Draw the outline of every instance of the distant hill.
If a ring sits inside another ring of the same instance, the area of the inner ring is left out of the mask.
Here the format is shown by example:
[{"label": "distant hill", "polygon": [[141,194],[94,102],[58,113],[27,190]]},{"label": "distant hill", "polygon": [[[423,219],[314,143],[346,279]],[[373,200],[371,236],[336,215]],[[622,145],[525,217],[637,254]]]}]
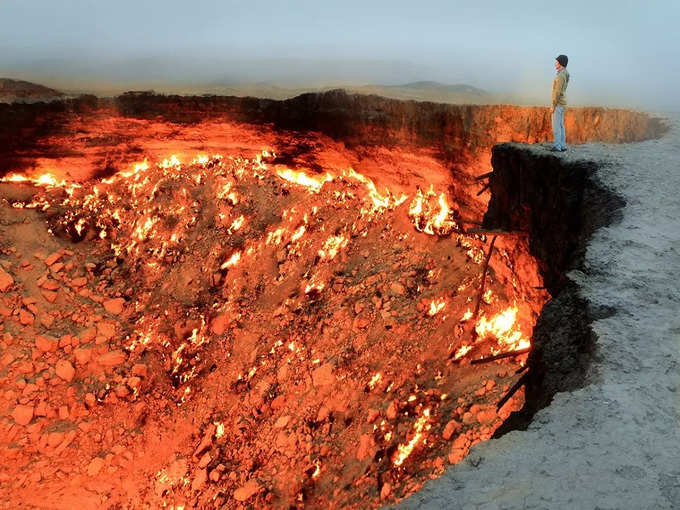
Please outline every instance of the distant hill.
[{"label": "distant hill", "polygon": [[497,97],[481,89],[465,84],[446,84],[430,81],[420,81],[399,85],[350,85],[336,84],[323,87],[289,87],[273,82],[265,82],[222,85],[213,85],[205,87],[196,85],[184,93],[210,93],[218,95],[250,96],[277,99],[288,99],[307,92],[318,92],[341,88],[351,93],[366,94],[372,94],[395,99],[464,104],[487,104],[500,102]]},{"label": "distant hill", "polygon": [[[372,94],[395,99],[464,104],[487,104],[500,102],[497,97],[481,89],[465,84],[444,84],[432,81],[420,81],[397,85],[349,85],[335,84],[321,87],[297,85],[292,86],[274,81],[262,81],[260,82],[225,84],[203,84],[199,82],[190,84],[155,84],[154,88],[157,92],[194,95],[205,94],[247,96],[276,99],[288,99],[307,92],[318,92],[341,88],[351,93]],[[63,92],[31,82],[4,78],[0,78],[0,102],[30,102],[50,100],[66,96]]]},{"label": "distant hill", "polygon": [[0,102],[27,101],[34,101],[47,100],[62,97],[64,94],[59,91],[37,84],[25,81],[5,78],[0,78]]},{"label": "distant hill", "polygon": [[397,99],[466,104],[474,103],[479,104],[498,102],[496,98],[491,94],[481,89],[465,84],[455,84],[451,85],[430,81],[419,81],[400,85],[369,85],[357,87],[348,87],[349,91],[366,94],[374,94]]}]

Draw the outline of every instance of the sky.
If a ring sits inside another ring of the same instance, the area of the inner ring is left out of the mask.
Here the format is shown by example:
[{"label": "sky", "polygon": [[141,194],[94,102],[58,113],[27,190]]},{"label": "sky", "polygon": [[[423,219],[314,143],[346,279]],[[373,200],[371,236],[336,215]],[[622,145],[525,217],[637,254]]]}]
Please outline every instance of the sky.
[{"label": "sky", "polygon": [[680,3],[676,0],[570,0],[557,1],[353,0],[246,0],[116,0],[0,0],[0,77],[39,79],[47,85],[79,82],[84,89],[91,82],[138,84],[180,81],[202,83],[272,81],[285,85],[396,84],[422,80],[469,84],[497,94],[510,94],[538,104],[548,102],[556,55],[568,54],[571,78],[568,92],[571,103],[679,110],[680,56]]}]

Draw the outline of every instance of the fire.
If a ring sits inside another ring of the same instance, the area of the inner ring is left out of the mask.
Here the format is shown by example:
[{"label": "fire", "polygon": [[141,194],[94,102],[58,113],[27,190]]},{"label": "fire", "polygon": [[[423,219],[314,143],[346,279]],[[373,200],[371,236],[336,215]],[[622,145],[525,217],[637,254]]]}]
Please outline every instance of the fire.
[{"label": "fire", "polygon": [[396,455],[392,463],[397,467],[402,465],[405,460],[409,457],[415,447],[423,436],[423,431],[431,429],[431,425],[428,422],[430,415],[430,408],[423,410],[423,415],[414,423],[414,433],[412,439],[406,444],[402,444],[398,445]]},{"label": "fire", "polygon": [[377,372],[371,379],[368,383],[368,385],[369,389],[373,390],[376,384],[380,381],[382,376],[380,372]]},{"label": "fire", "polygon": [[228,230],[229,233],[232,233],[240,229],[243,224],[245,219],[243,215],[242,215],[235,219],[231,225]]},{"label": "fire", "polygon": [[220,422],[214,422],[215,427],[215,436],[218,440],[220,438],[224,435],[225,431],[224,423]]},{"label": "fire", "polygon": [[480,339],[491,336],[497,339],[499,346],[512,350],[518,350],[530,347],[530,341],[524,337],[517,324],[516,325],[518,310],[517,306],[512,306],[494,316],[490,319],[482,316],[476,324],[475,329]]},{"label": "fire", "polygon": [[368,193],[373,205],[373,211],[383,208],[396,207],[405,201],[408,197],[404,195],[396,199],[392,196],[391,192],[387,188],[385,195],[379,193],[373,181],[351,168],[344,174],[350,178],[356,180],[364,184],[368,191]]},{"label": "fire", "polygon": [[440,311],[444,309],[446,302],[443,298],[436,298],[431,301],[430,304],[429,308],[428,313],[429,316],[433,316],[440,312]]},{"label": "fire", "polygon": [[411,203],[409,209],[409,217],[411,217],[417,230],[432,235],[448,235],[455,230],[459,229],[457,223],[451,219],[452,211],[444,193],[436,194],[432,186],[429,191],[425,194],[418,188],[415,197]]},{"label": "fire", "polygon": [[309,177],[306,173],[286,168],[286,169],[277,170],[277,175],[285,180],[308,188],[311,192],[318,193],[324,184],[333,180],[333,178],[330,173],[326,173],[324,177],[320,178]]},{"label": "fire", "polygon": [[164,159],[158,166],[162,169],[169,169],[171,168],[178,169],[181,167],[181,163],[177,156],[173,154],[168,158]]},{"label": "fire", "polygon": [[306,230],[306,226],[302,225],[295,231],[291,237],[291,242],[295,242],[301,238],[304,234]]},{"label": "fire", "polygon": [[241,257],[241,253],[239,252],[235,252],[235,253],[231,255],[229,259],[228,259],[223,263],[221,264],[220,269],[226,269],[235,265],[240,261]]},{"label": "fire", "polygon": [[456,352],[454,356],[454,360],[459,360],[472,350],[473,346],[469,345],[462,345]]},{"label": "fire", "polygon": [[330,260],[334,259],[338,252],[347,246],[349,239],[344,236],[341,235],[337,236],[332,236],[327,239],[324,244],[323,248],[318,251],[318,254],[321,260]]}]

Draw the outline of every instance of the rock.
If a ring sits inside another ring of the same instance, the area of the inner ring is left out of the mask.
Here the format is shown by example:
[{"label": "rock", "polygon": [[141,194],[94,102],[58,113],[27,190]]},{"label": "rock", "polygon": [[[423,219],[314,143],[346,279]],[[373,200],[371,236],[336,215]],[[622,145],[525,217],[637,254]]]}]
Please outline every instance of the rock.
[{"label": "rock", "polygon": [[0,292],[5,292],[13,285],[14,281],[11,275],[6,272],[0,267]]},{"label": "rock", "polygon": [[58,293],[56,292],[51,291],[47,290],[41,290],[40,292],[41,294],[45,299],[47,301],[50,303],[54,303],[57,299],[58,297]]},{"label": "rock", "polygon": [[35,343],[37,349],[41,352],[55,352],[58,347],[58,343],[55,339],[44,336],[38,335],[40,336],[36,336]]},{"label": "rock", "polygon": [[212,458],[209,452],[206,452],[201,458],[198,465],[199,468],[204,468],[209,464],[212,459]]},{"label": "rock", "polygon": [[59,289],[60,286],[58,282],[54,280],[50,279],[48,279],[41,285],[43,289],[51,291],[55,291]]},{"label": "rock", "polygon": [[51,266],[55,263],[62,258],[63,255],[64,254],[58,251],[53,253],[46,257],[44,261],[47,266]]},{"label": "rock", "polygon": [[118,315],[123,311],[123,307],[126,301],[122,298],[115,298],[106,300],[102,303],[104,308],[108,313]]},{"label": "rock", "polygon": [[229,317],[225,314],[221,314],[214,318],[211,325],[211,331],[216,335],[222,335],[226,330],[229,324]]},{"label": "rock", "polygon": [[[99,335],[104,337],[108,340],[112,339],[115,333],[116,327],[115,323],[111,322],[98,322],[96,326],[96,330],[99,334]],[[91,330],[86,330],[87,333]],[[91,338],[94,339],[96,335]],[[85,334],[85,332],[82,333]]]},{"label": "rock", "polygon": [[88,343],[95,339],[97,335],[97,328],[93,327],[84,330],[80,333],[80,337],[81,343]]},{"label": "rock", "polygon": [[57,361],[55,368],[56,375],[67,382],[71,382],[75,374],[75,370],[72,364],[68,360],[61,360]]},{"label": "rock", "polygon": [[388,499],[391,493],[392,488],[390,484],[389,483],[385,483],[382,488],[380,493],[380,497],[382,501]]},{"label": "rock", "polygon": [[83,365],[87,364],[91,360],[92,354],[92,349],[86,348],[77,348],[73,352],[75,359],[78,364]]},{"label": "rock", "polygon": [[274,428],[278,428],[277,429],[286,427],[290,420],[290,416],[280,416],[282,417],[278,418],[274,425]]},{"label": "rock", "polygon": [[52,432],[48,434],[47,441],[47,445],[52,448],[54,448],[61,444],[63,442],[65,434],[62,432]]},{"label": "rock", "polygon": [[251,479],[243,486],[239,488],[234,491],[234,498],[238,501],[242,502],[247,500],[254,495],[260,490],[260,486],[256,480]]},{"label": "rock", "polygon": [[485,410],[483,410],[477,413],[476,416],[477,421],[481,424],[487,424],[493,422],[497,418],[497,414],[493,408]]},{"label": "rock", "polygon": [[143,364],[135,364],[132,369],[132,375],[135,376],[142,377],[146,377],[148,372],[148,368],[147,365]]},{"label": "rock", "polygon": [[392,420],[396,418],[398,413],[398,407],[396,401],[392,401],[388,407],[386,411],[386,415],[388,419]]},{"label": "rock", "polygon": [[446,425],[442,433],[442,437],[446,440],[449,440],[453,435],[455,433],[461,428],[461,424],[455,420],[450,420]]},{"label": "rock", "polygon": [[114,350],[101,355],[97,360],[99,364],[107,367],[111,367],[116,366],[125,362],[127,358],[125,353],[121,350]]},{"label": "rock", "polygon": [[194,453],[195,457],[199,455],[209,447],[212,443],[213,437],[216,430],[216,426],[211,422],[206,428],[202,439]]},{"label": "rock", "polygon": [[72,280],[71,283],[72,286],[78,288],[76,287],[81,287],[87,284],[87,278],[85,277],[80,277]]},{"label": "rock", "polygon": [[371,451],[374,445],[374,441],[371,434],[362,434],[360,438],[360,442],[356,457],[359,462],[371,456]]},{"label": "rock", "polygon": [[312,377],[313,383],[315,387],[322,386],[331,385],[335,383],[335,378],[333,374],[333,366],[331,363],[327,363],[315,369],[312,373]]},{"label": "rock", "polygon": [[406,293],[405,287],[401,284],[397,282],[394,282],[390,284],[390,288],[389,290],[391,295],[398,296],[402,296]]},{"label": "rock", "polygon": [[128,396],[130,392],[126,385],[116,385],[114,388],[114,392],[118,398],[124,398]]},{"label": "rock", "polygon": [[28,311],[22,308],[19,313],[19,322],[23,325],[29,325],[33,324],[34,320],[34,316]]},{"label": "rock", "polygon": [[101,470],[105,464],[105,460],[100,457],[94,457],[87,467],[87,472],[88,476],[96,476]]},{"label": "rock", "polygon": [[20,425],[28,425],[32,419],[34,414],[34,410],[33,406],[23,405],[17,405],[13,411],[11,415],[15,422]]},{"label": "rock", "polygon": [[191,489],[195,491],[200,489],[205,483],[207,479],[207,469],[199,469],[193,479]]},{"label": "rock", "polygon": [[54,322],[54,317],[50,315],[46,314],[41,314],[39,318],[40,323],[47,328],[50,328]]},{"label": "rock", "polygon": [[475,422],[475,417],[472,413],[468,411],[463,414],[462,420],[464,424],[469,425]]}]

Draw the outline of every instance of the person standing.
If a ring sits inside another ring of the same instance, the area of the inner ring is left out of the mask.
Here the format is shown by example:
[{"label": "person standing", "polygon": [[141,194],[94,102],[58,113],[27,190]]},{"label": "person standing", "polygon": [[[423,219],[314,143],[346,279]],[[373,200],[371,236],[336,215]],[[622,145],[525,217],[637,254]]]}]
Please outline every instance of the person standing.
[{"label": "person standing", "polygon": [[554,136],[554,147],[550,150],[557,151],[566,151],[566,138],[564,124],[564,113],[566,105],[566,91],[569,81],[569,74],[566,68],[568,63],[568,57],[565,55],[560,55],[556,58],[555,67],[557,72],[552,84],[552,101],[550,111],[552,115],[552,124]]}]

